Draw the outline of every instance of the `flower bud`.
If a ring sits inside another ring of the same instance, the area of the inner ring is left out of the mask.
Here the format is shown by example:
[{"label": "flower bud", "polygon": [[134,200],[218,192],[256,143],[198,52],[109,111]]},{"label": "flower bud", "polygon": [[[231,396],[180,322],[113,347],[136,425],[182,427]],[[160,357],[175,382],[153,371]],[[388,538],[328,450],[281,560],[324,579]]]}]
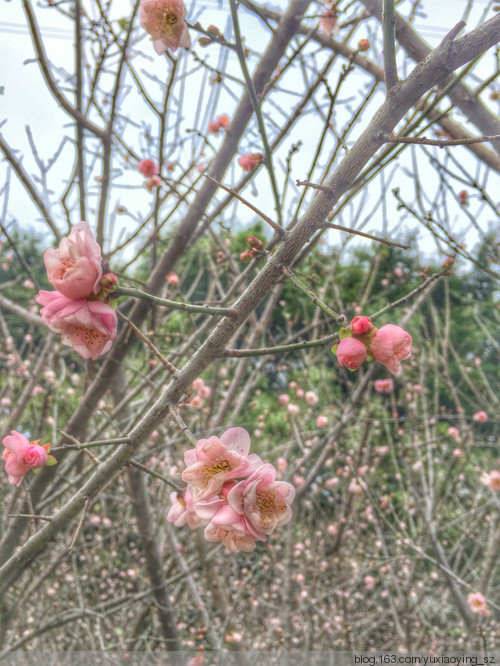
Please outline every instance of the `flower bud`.
[{"label": "flower bud", "polygon": [[254,252],[249,249],[245,249],[240,255],[240,260],[245,263],[250,263],[254,257]]},{"label": "flower bud", "polygon": [[365,316],[355,316],[351,321],[350,328],[354,336],[359,336],[363,335],[370,330],[372,326],[370,318]]},{"label": "flower bud", "polygon": [[357,369],[367,358],[367,351],[365,346],[359,339],[348,337],[341,340],[336,351],[337,357],[339,364],[353,370]]},{"label": "flower bud", "polygon": [[247,236],[247,243],[249,247],[253,249],[258,251],[262,251],[264,249],[264,245],[262,241],[258,238],[253,236],[249,236],[248,238]]}]

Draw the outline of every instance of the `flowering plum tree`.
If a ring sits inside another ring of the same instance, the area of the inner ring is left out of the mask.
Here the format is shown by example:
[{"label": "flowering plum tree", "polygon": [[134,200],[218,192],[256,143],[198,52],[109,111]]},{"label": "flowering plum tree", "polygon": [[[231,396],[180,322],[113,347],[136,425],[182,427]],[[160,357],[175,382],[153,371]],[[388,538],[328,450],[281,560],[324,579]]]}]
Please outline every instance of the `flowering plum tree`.
[{"label": "flowering plum tree", "polygon": [[[0,488],[4,517],[0,529],[0,644],[4,650],[196,651],[188,664],[202,664],[207,650],[363,650],[482,649],[498,642],[499,469],[492,445],[498,433],[498,263],[498,176],[500,164],[496,46],[500,31],[500,13],[458,1],[442,18],[434,3],[385,0],[282,0],[275,5],[247,0],[200,4],[171,0],[40,0],[24,0],[8,10],[30,32],[22,53],[11,49],[12,69],[36,77],[37,103],[21,106],[27,139],[17,127],[23,77],[6,78],[3,91],[10,114],[0,133],[2,188],[0,324],[0,418],[4,465]],[[443,38],[431,48],[421,37],[442,19]],[[72,46],[56,49],[51,35],[57,29]],[[39,123],[40,109],[46,109],[52,121]]]}]

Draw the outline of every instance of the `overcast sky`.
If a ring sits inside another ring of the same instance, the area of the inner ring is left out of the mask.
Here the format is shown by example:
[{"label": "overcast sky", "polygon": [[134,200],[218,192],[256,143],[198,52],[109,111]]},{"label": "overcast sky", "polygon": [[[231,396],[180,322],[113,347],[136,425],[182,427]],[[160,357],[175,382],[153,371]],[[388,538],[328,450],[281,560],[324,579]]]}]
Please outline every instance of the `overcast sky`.
[{"label": "overcast sky", "polygon": [[[3,94],[0,98],[0,122],[7,121],[0,129],[7,142],[24,154],[24,163],[29,173],[37,173],[25,128],[30,126],[41,159],[48,161],[60,144],[68,118],[57,106],[44,87],[37,64],[32,61],[34,54],[24,12],[18,0],[0,0],[0,54],[3,65],[0,77]],[[40,0],[37,13],[47,53],[56,67],[56,73],[61,79],[61,63],[71,70],[73,59],[73,35],[69,22],[56,11]],[[419,15],[415,25],[421,35],[432,45],[437,44],[447,31],[462,18],[467,0],[447,0],[443,2],[426,0],[420,4],[428,9],[429,16]],[[138,212],[151,206],[151,197],[144,189],[142,180],[134,170],[117,179],[117,190],[112,194],[111,208],[122,203]],[[12,175],[7,222],[15,220],[23,227],[33,225],[40,230],[39,214],[30,203],[16,177]],[[222,30],[226,29],[229,13],[227,1],[212,0],[208,2],[185,2],[190,22],[198,20],[206,27],[212,22]],[[303,122],[298,132],[284,145],[276,160],[283,161],[292,142],[300,139],[303,143],[301,156],[295,163],[293,178],[304,178],[308,160],[317,140],[317,128],[312,122]],[[165,71],[165,63],[158,59],[147,36],[134,45],[139,67],[161,78]],[[240,9],[242,28],[248,47],[261,51],[269,32],[261,30],[259,22]],[[272,210],[272,199],[265,194],[269,190],[265,172],[257,179],[257,190],[248,187],[245,196],[255,195],[260,205]],[[73,159],[73,147],[68,143],[59,166],[54,167],[49,183],[66,178]],[[472,29],[491,4],[483,0],[474,0],[467,28]],[[232,114],[238,100],[222,92],[216,111]],[[131,4],[130,0],[116,0],[113,4],[113,19],[129,16]],[[191,78],[189,96],[200,97],[206,82],[200,72]],[[140,121],[142,113],[131,95],[126,101],[126,113]],[[196,48],[197,52],[215,65],[218,59],[213,50]],[[237,58],[231,52],[228,70],[241,78]],[[243,152],[252,150],[252,140],[258,141],[258,135],[249,134],[242,143]],[[405,175],[402,169],[393,178],[391,186],[405,186]],[[460,148],[458,154],[474,168],[474,161],[469,152]],[[189,117],[189,105],[184,105],[183,110],[186,128],[196,116]],[[381,231],[382,222],[374,215],[374,226],[370,230],[375,233]],[[485,77],[493,64],[492,55],[485,59]],[[267,5],[280,9],[289,4],[282,0]],[[7,169],[5,162],[0,168],[1,183],[5,181]],[[497,192],[500,191],[498,174],[489,174],[489,180],[497,183]],[[355,73],[352,80],[364,84],[365,80],[361,73]],[[240,211],[240,219],[253,219],[253,215]],[[382,86],[373,111],[383,98]],[[376,61],[381,56],[371,51],[368,56]],[[474,232],[465,235],[469,242],[475,239]],[[283,109],[292,101],[283,96]],[[341,123],[343,110],[339,108],[337,121]],[[51,190],[43,195],[49,199],[54,195]],[[465,230],[472,225],[461,219]],[[228,178],[239,176],[233,169]],[[373,30],[378,30],[377,24],[373,22]],[[0,198],[0,210],[5,201]],[[377,188],[372,196],[379,196]],[[375,42],[375,35],[368,35]],[[402,11],[408,3],[402,3]]]}]

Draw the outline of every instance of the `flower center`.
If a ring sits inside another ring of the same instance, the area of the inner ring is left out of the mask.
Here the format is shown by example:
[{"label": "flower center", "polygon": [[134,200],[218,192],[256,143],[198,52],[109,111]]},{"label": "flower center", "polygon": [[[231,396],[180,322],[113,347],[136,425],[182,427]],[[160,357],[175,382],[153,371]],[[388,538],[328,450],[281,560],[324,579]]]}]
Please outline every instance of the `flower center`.
[{"label": "flower center", "polygon": [[60,264],[57,271],[56,278],[60,280],[64,278],[64,276],[68,269],[70,269],[74,267],[75,263],[72,259],[68,258],[64,258],[60,260]]},{"label": "flower center", "polygon": [[177,14],[172,10],[165,10],[163,18],[163,26],[165,31],[168,32],[172,31],[179,20]]},{"label": "flower center", "polygon": [[216,459],[212,465],[204,467],[203,473],[207,479],[211,478],[217,474],[221,472],[226,472],[231,471],[232,468],[228,460],[224,459]]},{"label": "flower center", "polygon": [[260,512],[261,520],[264,526],[274,522],[274,515],[276,511],[284,511],[285,507],[276,503],[276,499],[274,494],[267,492],[258,493],[256,503]]}]

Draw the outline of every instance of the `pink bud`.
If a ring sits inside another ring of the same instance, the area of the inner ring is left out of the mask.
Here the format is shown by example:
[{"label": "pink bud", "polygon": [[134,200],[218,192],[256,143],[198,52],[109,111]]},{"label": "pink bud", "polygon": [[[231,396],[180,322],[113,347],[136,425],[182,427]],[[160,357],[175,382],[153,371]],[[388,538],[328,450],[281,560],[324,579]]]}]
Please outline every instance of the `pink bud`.
[{"label": "pink bud", "polygon": [[351,321],[350,325],[350,329],[355,336],[360,336],[365,334],[370,330],[372,326],[370,318],[365,316],[355,316]]},{"label": "pink bud", "polygon": [[159,175],[160,171],[158,166],[153,160],[149,159],[144,159],[137,164],[139,172],[147,178],[151,178],[154,176]]},{"label": "pink bud", "polygon": [[477,411],[473,416],[473,420],[477,422],[484,423],[488,421],[488,415],[483,411]]},{"label": "pink bud", "polygon": [[245,171],[250,171],[257,166],[263,162],[264,156],[259,153],[250,153],[252,154],[247,154],[239,157],[237,161],[240,167]]},{"label": "pink bud", "polygon": [[367,351],[365,346],[359,339],[348,337],[341,340],[336,351],[337,357],[339,364],[353,370],[357,369],[367,358]]},{"label": "pink bud", "polygon": [[245,249],[240,255],[240,260],[244,263],[250,263],[254,257],[254,251],[249,249]]},{"label": "pink bud", "polygon": [[253,236],[249,236],[248,238],[247,236],[247,243],[251,249],[261,251],[264,249],[264,245],[262,241],[258,238]]}]

